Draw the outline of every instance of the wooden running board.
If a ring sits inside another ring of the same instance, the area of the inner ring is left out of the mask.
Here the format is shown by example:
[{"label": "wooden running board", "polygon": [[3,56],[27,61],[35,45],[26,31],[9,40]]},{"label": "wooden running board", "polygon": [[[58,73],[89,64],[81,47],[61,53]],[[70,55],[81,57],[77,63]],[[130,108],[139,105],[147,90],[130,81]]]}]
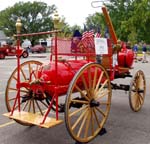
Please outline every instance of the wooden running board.
[{"label": "wooden running board", "polygon": [[14,111],[13,115],[10,115],[10,113],[7,113],[3,114],[3,115],[15,120],[17,120],[29,123],[35,125],[46,128],[49,128],[57,125],[62,123],[64,121],[62,120],[56,120],[56,118],[47,117],[44,124],[41,124],[42,120],[43,122],[43,117],[45,117],[38,114],[34,114],[29,112],[19,111],[21,112],[15,111]]}]

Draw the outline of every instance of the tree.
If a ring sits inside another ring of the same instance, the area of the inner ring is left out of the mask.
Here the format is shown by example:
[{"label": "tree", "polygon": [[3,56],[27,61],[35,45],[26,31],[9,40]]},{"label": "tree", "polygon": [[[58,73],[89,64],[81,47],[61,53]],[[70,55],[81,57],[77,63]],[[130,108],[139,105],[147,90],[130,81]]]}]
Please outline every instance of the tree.
[{"label": "tree", "polygon": [[97,31],[97,29],[100,28],[101,29],[101,33],[104,33],[105,25],[106,25],[103,14],[101,13],[96,13],[92,15],[89,15],[86,19],[86,24],[85,24],[88,30],[93,29],[96,33]]},{"label": "tree", "polygon": [[[14,35],[16,33],[16,29],[15,24],[18,17],[20,17],[22,24],[22,28],[21,33],[32,33],[45,31],[49,31],[53,29],[53,22],[52,15],[56,9],[55,5],[49,6],[47,6],[47,4],[43,2],[38,2],[34,1],[33,3],[29,2],[25,3],[21,2],[15,4],[14,6],[6,8],[6,9],[0,12],[0,20],[1,18],[0,24],[0,28],[4,31],[6,35],[10,37]],[[32,44],[36,43],[34,42],[40,37],[30,37],[29,39],[31,40]]]},{"label": "tree", "polygon": [[111,17],[116,30],[116,32],[119,38],[125,41],[131,40],[133,43],[143,40],[148,43],[150,42],[149,37],[150,30],[148,24],[149,26],[150,16],[150,4],[149,0],[111,0],[111,2],[110,3],[106,5],[108,7],[110,14]]},{"label": "tree", "polygon": [[[150,43],[149,35],[150,33],[149,25],[150,17],[150,4],[149,0],[109,0],[109,4],[108,1],[104,1],[103,5],[104,4],[106,6],[112,21],[116,34],[118,38],[124,41],[132,41],[132,43],[136,43],[140,41],[144,41],[148,43]],[[89,15],[86,19],[86,23],[87,27],[92,27],[95,29],[99,24],[102,32],[103,31],[104,32],[105,27],[107,24],[105,21],[102,13],[96,13],[92,15]]]}]

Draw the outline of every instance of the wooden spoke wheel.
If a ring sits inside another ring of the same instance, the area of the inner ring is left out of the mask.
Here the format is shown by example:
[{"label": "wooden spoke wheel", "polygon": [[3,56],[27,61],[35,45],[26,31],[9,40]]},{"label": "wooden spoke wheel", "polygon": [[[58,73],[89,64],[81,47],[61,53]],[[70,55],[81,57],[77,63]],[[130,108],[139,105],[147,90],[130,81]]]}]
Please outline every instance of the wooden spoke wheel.
[{"label": "wooden spoke wheel", "polygon": [[[45,93],[38,92],[38,95],[36,92],[36,94],[26,86],[21,86],[20,91],[20,110],[23,111],[33,113],[41,113],[39,114],[43,115],[45,109],[47,109],[48,105],[44,98],[45,97]],[[30,83],[37,79],[37,72],[40,67],[42,64],[41,62],[35,61],[29,61],[22,63],[20,66],[20,83]],[[18,92],[17,85],[17,77],[18,79],[17,72],[17,68],[16,68],[11,75],[8,81],[5,94],[5,99],[7,108],[9,112],[12,110],[16,97]],[[19,123],[23,125],[30,126],[31,124],[21,121],[17,120],[15,120]],[[18,99],[15,108],[15,110],[18,110]]]},{"label": "wooden spoke wheel", "polygon": [[30,54],[26,51],[23,51],[22,56],[23,58],[27,58],[29,55]]},{"label": "wooden spoke wheel", "polygon": [[78,142],[88,142],[92,140],[99,133],[103,127],[107,119],[110,110],[111,100],[111,96],[112,94],[110,80],[108,75],[104,67],[99,64],[95,63],[88,63],[79,70],[74,77],[69,86],[66,98],[65,113],[65,121],[67,129],[69,132],[72,138]]},{"label": "wooden spoke wheel", "polygon": [[145,77],[143,71],[140,70],[136,72],[135,75],[131,81],[130,85],[129,94],[129,103],[132,110],[136,112],[139,111],[144,103],[146,88],[146,84]]}]

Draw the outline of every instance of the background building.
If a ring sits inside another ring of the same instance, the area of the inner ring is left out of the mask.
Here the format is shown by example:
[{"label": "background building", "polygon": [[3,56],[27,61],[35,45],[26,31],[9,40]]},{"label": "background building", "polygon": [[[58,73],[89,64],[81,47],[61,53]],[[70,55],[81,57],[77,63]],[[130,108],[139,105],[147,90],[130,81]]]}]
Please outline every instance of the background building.
[{"label": "background building", "polygon": [[6,44],[7,38],[3,31],[1,29],[0,31],[0,45]]}]

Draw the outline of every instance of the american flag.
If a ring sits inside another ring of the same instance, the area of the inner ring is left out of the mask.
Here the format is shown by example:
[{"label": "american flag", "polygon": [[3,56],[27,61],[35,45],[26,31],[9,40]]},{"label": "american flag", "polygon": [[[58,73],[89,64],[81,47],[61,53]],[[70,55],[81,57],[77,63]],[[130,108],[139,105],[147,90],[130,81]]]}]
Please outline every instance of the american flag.
[{"label": "american flag", "polygon": [[92,30],[90,30],[88,35],[89,39],[90,48],[91,46],[92,48],[95,47],[94,44],[94,31]]},{"label": "american flag", "polygon": [[94,32],[95,31],[91,30],[88,32],[88,36],[89,38],[94,37]]},{"label": "american flag", "polygon": [[84,31],[82,35],[82,40],[86,39],[88,36],[88,31]]},{"label": "american flag", "polygon": [[98,27],[97,32],[95,35],[96,38],[100,38],[101,36],[100,27],[99,29]]},{"label": "american flag", "polygon": [[87,30],[83,32],[82,37],[82,43],[86,49],[87,48],[90,47],[91,48],[92,47],[93,49],[94,45],[94,31],[92,30],[87,31]]}]

